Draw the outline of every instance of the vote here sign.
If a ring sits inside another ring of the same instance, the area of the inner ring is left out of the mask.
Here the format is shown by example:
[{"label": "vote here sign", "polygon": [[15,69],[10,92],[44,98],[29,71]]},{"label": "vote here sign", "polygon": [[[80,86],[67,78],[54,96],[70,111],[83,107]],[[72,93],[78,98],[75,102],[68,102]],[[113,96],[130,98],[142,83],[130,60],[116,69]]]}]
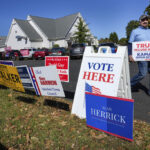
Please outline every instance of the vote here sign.
[{"label": "vote here sign", "polygon": [[57,69],[59,75],[60,81],[67,82],[69,82],[69,57],[67,56],[46,56],[45,59],[45,66],[47,66],[56,65],[56,69]]},{"label": "vote here sign", "polygon": [[144,41],[140,42],[133,42],[132,45],[132,55],[134,60],[137,61],[150,61],[150,41]]},{"label": "vote here sign", "polygon": [[91,54],[91,56],[84,56],[84,58],[83,58],[80,71],[77,85],[75,95],[72,109],[72,113],[77,115],[81,117],[79,118],[84,118],[86,117],[85,108],[85,92],[84,94],[85,88],[85,83],[87,82],[95,90],[103,95],[113,96],[117,96],[117,95],[119,84],[122,69],[123,61],[123,55],[101,54]]}]

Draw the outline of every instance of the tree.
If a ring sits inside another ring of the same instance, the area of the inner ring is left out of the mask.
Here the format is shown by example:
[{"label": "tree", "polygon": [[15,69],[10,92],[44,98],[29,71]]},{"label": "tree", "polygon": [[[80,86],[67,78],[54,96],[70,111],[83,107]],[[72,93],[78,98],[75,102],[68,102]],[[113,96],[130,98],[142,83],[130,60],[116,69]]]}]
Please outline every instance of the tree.
[{"label": "tree", "polygon": [[116,32],[112,32],[111,34],[110,32],[109,40],[114,43],[118,43],[118,36]]},{"label": "tree", "polygon": [[99,45],[101,43],[106,43],[111,41],[107,38],[101,38],[99,41]]},{"label": "tree", "polygon": [[148,5],[145,10],[144,13],[147,13],[145,14],[150,15],[150,5]]},{"label": "tree", "polygon": [[137,28],[139,25],[139,21],[135,20],[133,20],[129,22],[126,28],[127,41],[128,41],[131,33],[133,29]]},{"label": "tree", "polygon": [[127,38],[121,38],[118,43],[118,44],[123,45],[127,45]]},{"label": "tree", "polygon": [[85,25],[81,18],[79,18],[79,23],[76,25],[77,29],[77,30],[74,34],[74,38],[77,43],[88,43],[89,42],[88,38],[90,37],[89,30],[87,27],[86,23]]},{"label": "tree", "polygon": [[[150,5],[148,5],[145,10],[144,13],[150,16],[150,9]],[[149,25],[148,25],[150,29],[150,18],[149,16],[148,22],[149,20]]]}]

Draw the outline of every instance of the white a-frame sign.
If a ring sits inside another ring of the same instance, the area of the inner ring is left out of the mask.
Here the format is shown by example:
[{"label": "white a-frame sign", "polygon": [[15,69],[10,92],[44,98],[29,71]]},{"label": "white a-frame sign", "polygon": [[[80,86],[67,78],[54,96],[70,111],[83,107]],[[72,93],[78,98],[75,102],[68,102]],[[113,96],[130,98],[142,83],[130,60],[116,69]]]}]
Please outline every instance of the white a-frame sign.
[{"label": "white a-frame sign", "polygon": [[86,118],[85,97],[85,91],[90,90],[92,93],[105,95],[118,97],[125,98],[131,98],[130,78],[129,73],[129,66],[127,52],[127,47],[125,46],[119,46],[116,53],[111,53],[111,52],[109,47],[103,47],[108,51],[105,51],[105,53],[101,51],[101,48],[99,48],[98,53],[95,53],[92,47],[88,46],[87,46],[85,50],[84,55],[82,61],[81,67],[78,80],[76,89],[71,113],[76,115],[81,118]]}]

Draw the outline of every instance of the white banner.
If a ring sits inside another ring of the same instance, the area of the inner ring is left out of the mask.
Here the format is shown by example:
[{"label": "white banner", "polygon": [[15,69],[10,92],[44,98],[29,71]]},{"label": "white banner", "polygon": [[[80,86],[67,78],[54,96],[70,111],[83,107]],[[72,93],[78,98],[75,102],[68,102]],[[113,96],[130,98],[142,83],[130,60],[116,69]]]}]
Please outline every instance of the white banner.
[{"label": "white banner", "polygon": [[59,78],[58,73],[56,69],[56,66],[47,66],[43,67],[31,67],[32,74],[34,81],[35,79],[35,84],[37,88],[36,88],[40,96],[41,95],[46,96],[50,96],[65,97],[65,95],[62,87],[61,82]]}]

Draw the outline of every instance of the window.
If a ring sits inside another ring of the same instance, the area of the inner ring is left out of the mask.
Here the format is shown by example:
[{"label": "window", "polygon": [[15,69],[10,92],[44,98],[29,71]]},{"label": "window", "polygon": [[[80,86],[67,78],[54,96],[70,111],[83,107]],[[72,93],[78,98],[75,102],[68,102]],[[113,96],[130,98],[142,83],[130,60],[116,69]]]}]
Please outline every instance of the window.
[{"label": "window", "polygon": [[23,39],[21,38],[17,38],[17,41],[21,41]]}]

